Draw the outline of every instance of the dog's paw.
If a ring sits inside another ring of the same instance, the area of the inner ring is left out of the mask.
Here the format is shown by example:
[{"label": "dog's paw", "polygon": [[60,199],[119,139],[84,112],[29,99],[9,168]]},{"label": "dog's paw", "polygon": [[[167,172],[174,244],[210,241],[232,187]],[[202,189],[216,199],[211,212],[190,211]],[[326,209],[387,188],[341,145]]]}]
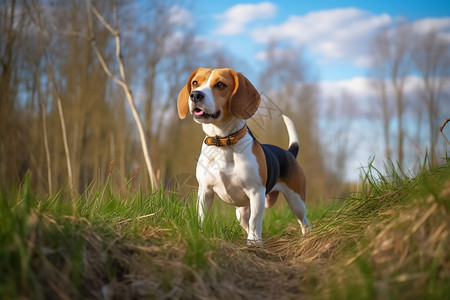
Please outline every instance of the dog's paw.
[{"label": "dog's paw", "polygon": [[301,225],[302,235],[306,235],[312,230],[312,226],[308,224],[304,224],[306,225]]},{"label": "dog's paw", "polygon": [[264,247],[262,239],[247,239],[247,245],[250,246],[261,248],[263,248]]}]

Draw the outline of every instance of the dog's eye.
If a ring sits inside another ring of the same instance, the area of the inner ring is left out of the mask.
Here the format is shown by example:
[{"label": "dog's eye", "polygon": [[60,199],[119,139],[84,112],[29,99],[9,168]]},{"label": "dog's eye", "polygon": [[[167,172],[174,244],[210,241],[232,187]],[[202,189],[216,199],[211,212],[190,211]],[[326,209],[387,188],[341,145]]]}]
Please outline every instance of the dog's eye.
[{"label": "dog's eye", "polygon": [[197,86],[198,84],[198,82],[194,80],[192,83],[193,86]]},{"label": "dog's eye", "polygon": [[220,82],[219,81],[216,85],[216,87],[220,90],[225,88],[226,86],[224,83]]}]

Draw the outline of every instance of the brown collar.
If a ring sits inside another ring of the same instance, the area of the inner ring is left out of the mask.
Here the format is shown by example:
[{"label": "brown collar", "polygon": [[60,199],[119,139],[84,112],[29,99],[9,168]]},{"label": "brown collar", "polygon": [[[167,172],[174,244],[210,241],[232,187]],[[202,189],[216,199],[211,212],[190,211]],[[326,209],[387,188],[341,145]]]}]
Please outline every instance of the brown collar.
[{"label": "brown collar", "polygon": [[209,146],[218,146],[216,147],[231,145],[236,144],[240,139],[244,137],[247,132],[247,127],[245,124],[244,127],[238,131],[225,137],[218,137],[220,136],[211,137],[207,136],[204,141],[205,144]]}]

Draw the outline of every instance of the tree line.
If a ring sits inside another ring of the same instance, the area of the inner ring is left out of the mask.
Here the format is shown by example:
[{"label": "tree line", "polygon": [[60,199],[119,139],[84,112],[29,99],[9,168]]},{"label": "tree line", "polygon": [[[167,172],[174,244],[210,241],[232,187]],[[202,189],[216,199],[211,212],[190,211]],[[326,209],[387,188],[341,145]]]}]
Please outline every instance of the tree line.
[{"label": "tree line", "polygon": [[[89,187],[104,185],[107,181],[117,192],[142,188],[151,190],[153,175],[155,184],[171,188],[172,182],[196,184],[194,178],[182,179],[186,174],[193,174],[203,135],[199,126],[190,120],[179,121],[176,114],[176,96],[191,72],[198,66],[242,68],[242,62],[217,48],[211,49],[181,18],[176,18],[177,1],[139,2],[139,8],[134,1],[86,0],[46,1],[31,0],[5,0],[0,6],[0,189],[7,192],[30,171],[33,188],[39,192],[54,194],[63,187],[82,193]],[[284,55],[277,55],[276,44],[272,43],[267,48],[268,60],[260,74],[257,86],[262,93],[263,102],[258,113],[250,122],[251,128],[263,142],[287,145],[287,135],[279,115],[286,112],[294,119],[302,144],[300,161],[310,179],[308,183],[309,194],[318,199],[338,194],[345,188],[342,174],[350,149],[341,141],[331,154],[317,123],[322,109],[319,101],[320,91],[309,66],[299,50],[285,49]],[[398,156],[401,162],[402,145],[406,130],[401,126],[406,104],[401,90],[409,73],[404,70],[401,46],[390,29],[377,36],[373,56],[377,61],[372,72],[384,80],[374,80],[379,97],[385,135],[386,155],[392,156],[392,137],[399,131]],[[414,71],[424,81],[423,102],[429,121],[431,147],[436,144],[437,137],[433,128],[437,122],[448,73],[438,73],[421,66],[427,59],[418,59]],[[446,55],[436,53],[440,72],[448,72],[448,48]],[[424,57],[437,49],[416,49],[415,55]],[[329,128],[334,137],[344,136],[345,128]],[[436,34],[423,43],[429,46],[440,43]],[[393,131],[394,113],[397,114],[398,129]],[[396,92],[396,99],[390,99],[390,85]],[[137,107],[137,115],[133,115],[133,104]],[[147,155],[142,144],[147,144]]]},{"label": "tree line", "polygon": [[[413,143],[418,151],[427,143],[427,151],[432,164],[437,164],[439,157],[438,144],[439,126],[449,114],[450,110],[449,92],[450,78],[450,52],[449,41],[435,29],[431,28],[426,32],[419,30],[413,25],[404,21],[400,21],[378,33],[373,42],[371,55],[372,59],[371,75],[372,75],[374,88],[378,96],[378,117],[382,126],[385,154],[387,158],[396,160],[401,167],[405,164],[405,140],[409,140],[409,144]],[[408,124],[404,117],[407,113],[412,114],[418,126],[414,126],[415,132],[407,128]],[[426,124],[428,142],[420,137],[421,123]],[[414,82],[414,95],[407,95],[406,87],[409,82]]]}]

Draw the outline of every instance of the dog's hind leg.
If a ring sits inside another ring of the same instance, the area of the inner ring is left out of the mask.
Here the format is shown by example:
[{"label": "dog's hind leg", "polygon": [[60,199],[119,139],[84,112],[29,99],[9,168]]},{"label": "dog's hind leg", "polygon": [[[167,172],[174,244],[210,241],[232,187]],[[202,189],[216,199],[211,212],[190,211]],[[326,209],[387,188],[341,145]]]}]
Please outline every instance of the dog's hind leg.
[{"label": "dog's hind leg", "polygon": [[306,214],[306,207],[304,202],[301,196],[292,190],[284,183],[277,184],[278,188],[284,195],[292,211],[297,218],[298,222],[301,227],[302,233],[304,235],[308,233],[312,229],[307,219]]},{"label": "dog's hind leg", "polygon": [[274,205],[278,198],[279,192],[280,191],[274,191],[274,190],[272,191],[266,195],[265,200],[265,208],[268,209],[269,209]]}]

